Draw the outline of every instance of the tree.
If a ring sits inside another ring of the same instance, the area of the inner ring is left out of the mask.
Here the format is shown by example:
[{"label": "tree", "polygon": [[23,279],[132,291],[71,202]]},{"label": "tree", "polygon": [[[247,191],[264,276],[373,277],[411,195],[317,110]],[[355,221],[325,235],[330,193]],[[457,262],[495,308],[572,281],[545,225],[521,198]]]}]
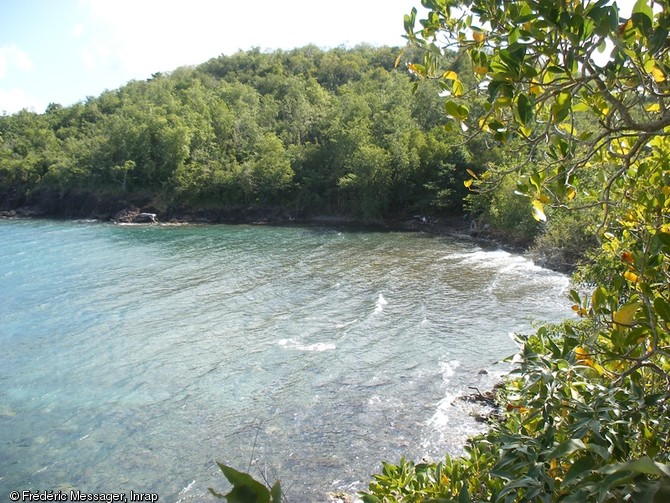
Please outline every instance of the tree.
[{"label": "tree", "polygon": [[[424,51],[423,61],[408,65],[413,74],[438,81],[450,95],[444,106],[454,125],[470,136],[485,135],[501,143],[521,142],[516,160],[508,170],[495,169],[466,183],[482,191],[509,172],[518,176],[517,191],[528,198],[528,209],[538,221],[546,221],[550,212],[591,207],[602,209],[595,233],[600,245],[589,266],[581,271],[589,296],[572,290],[573,308],[583,322],[541,327],[534,335],[520,338],[522,361],[502,393],[507,410],[487,436],[471,441],[467,457],[422,469],[412,501],[425,497],[483,501],[667,501],[670,496],[670,334],[670,38],[670,6],[668,2],[637,0],[628,16],[610,1],[548,0],[422,0],[428,12],[417,29],[417,10],[404,18],[409,41]],[[395,471],[388,466],[372,485],[366,501],[394,500]],[[453,49],[470,62],[477,83],[472,87],[456,68],[442,65],[444,50]],[[581,114],[588,114],[595,127],[579,128]],[[403,475],[419,473],[419,466],[403,466]],[[482,108],[470,105],[483,98]]]},{"label": "tree", "polygon": [[280,139],[271,132],[261,137],[255,146],[256,150],[246,161],[241,164],[241,172],[239,176],[239,182],[246,198],[247,203],[251,202],[253,197],[263,205],[276,203],[281,193],[289,189],[294,174],[286,151]]}]

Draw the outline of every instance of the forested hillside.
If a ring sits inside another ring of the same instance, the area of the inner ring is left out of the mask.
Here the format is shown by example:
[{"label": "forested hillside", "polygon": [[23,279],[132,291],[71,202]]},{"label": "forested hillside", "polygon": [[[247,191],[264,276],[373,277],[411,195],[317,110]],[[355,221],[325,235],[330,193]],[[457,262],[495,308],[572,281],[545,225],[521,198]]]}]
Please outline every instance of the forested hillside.
[{"label": "forested hillside", "polygon": [[215,58],[196,67],[185,67],[91,97],[69,107],[51,103],[44,113],[25,111],[0,117],[0,209],[34,207],[51,215],[107,218],[131,203],[166,215],[184,209],[278,208],[299,215],[345,215],[357,218],[380,218],[413,213],[462,212],[467,169],[479,174],[495,156],[481,142],[463,145],[460,137],[443,129],[446,118],[437,83],[423,83],[413,91],[413,76],[402,61],[396,64],[400,48],[362,46],[350,49],[323,50],[310,46],[299,49],[266,53],[256,50]]}]

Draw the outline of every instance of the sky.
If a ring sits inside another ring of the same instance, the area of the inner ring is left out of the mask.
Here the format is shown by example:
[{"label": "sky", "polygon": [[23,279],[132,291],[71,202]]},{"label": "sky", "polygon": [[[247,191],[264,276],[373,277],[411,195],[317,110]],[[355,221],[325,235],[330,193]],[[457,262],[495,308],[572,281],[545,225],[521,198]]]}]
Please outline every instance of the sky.
[{"label": "sky", "polygon": [[[420,0],[0,0],[0,113],[14,113],[24,108],[40,113],[52,102],[67,106],[123,85],[133,79],[143,80],[158,72],[168,72],[185,65],[197,65],[217,56],[257,47],[265,51],[280,49],[288,50],[310,44],[326,49],[342,46],[352,47],[360,43],[379,45],[405,46],[403,19],[415,5],[421,11]],[[629,9],[634,0],[618,0],[619,5]]]},{"label": "sky", "polygon": [[25,108],[40,113],[52,102],[67,106],[123,85],[133,79],[147,79],[155,72],[168,72],[184,65],[197,65],[217,56],[258,47],[262,50],[289,49],[314,44],[324,49],[368,43],[374,45],[404,46],[403,16],[421,4],[419,0],[64,0],[0,0],[0,113],[13,113]]}]

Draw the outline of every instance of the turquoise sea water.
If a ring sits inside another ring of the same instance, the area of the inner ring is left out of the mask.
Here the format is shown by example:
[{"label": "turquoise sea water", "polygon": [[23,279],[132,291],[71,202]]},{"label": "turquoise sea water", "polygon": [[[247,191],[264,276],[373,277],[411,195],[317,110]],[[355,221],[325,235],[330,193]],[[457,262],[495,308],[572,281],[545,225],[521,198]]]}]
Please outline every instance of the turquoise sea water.
[{"label": "turquoise sea water", "polygon": [[569,315],[566,276],[539,268],[524,258],[450,238],[411,233],[350,231],[322,228],[246,226],[119,226],[92,222],[2,221],[0,227],[0,500],[14,490],[79,490],[87,492],[157,492],[162,501],[213,501],[206,488],[227,489],[216,460],[273,480],[279,478],[290,502],[326,501],[326,492],[362,490],[382,459],[396,462],[403,453],[411,459],[459,452],[465,437],[479,427],[469,416],[471,408],[454,397],[469,392],[468,386],[487,387],[507,368],[495,362],[515,351],[509,332],[529,330],[531,320],[558,320]]}]

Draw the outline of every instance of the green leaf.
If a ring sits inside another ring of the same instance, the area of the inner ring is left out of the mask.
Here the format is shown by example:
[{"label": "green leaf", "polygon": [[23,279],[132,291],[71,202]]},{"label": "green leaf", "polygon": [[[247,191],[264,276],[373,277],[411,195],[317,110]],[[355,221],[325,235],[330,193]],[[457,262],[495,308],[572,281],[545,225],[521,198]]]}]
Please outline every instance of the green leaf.
[{"label": "green leaf", "polygon": [[458,503],[469,503],[471,502],[471,498],[468,489],[467,482],[465,483],[459,494],[458,501]]},{"label": "green leaf", "polygon": [[557,459],[571,454],[576,451],[590,451],[605,459],[609,459],[610,455],[607,449],[600,445],[593,443],[586,444],[582,440],[576,439],[570,439],[558,445],[548,456],[549,459]]},{"label": "green leaf", "polygon": [[572,464],[565,475],[563,482],[563,486],[567,487],[573,483],[591,474],[592,470],[595,465],[594,460],[590,456],[586,456],[579,459]]},{"label": "green leaf", "polygon": [[[229,466],[217,462],[217,464],[224,475],[233,486],[232,490],[224,496],[229,503],[271,503],[271,495],[269,490],[261,483],[252,478],[249,474],[240,472]],[[214,490],[210,489],[211,494],[217,495]],[[279,488],[278,483],[274,487]],[[272,503],[275,503],[274,497]]]},{"label": "green leaf", "polygon": [[531,103],[529,99],[525,94],[521,93],[517,99],[517,111],[519,120],[522,125],[528,125],[532,121],[533,115],[533,109]]},{"label": "green leaf", "polygon": [[603,286],[599,286],[592,292],[591,302],[592,308],[597,311],[601,310],[606,307],[607,296],[607,292]]},{"label": "green leaf", "polygon": [[417,9],[413,7],[410,15],[405,15],[404,18],[404,26],[405,30],[408,34],[412,34],[413,33],[416,20]]},{"label": "green leaf", "polygon": [[382,503],[382,500],[373,495],[369,494],[363,494],[362,499],[363,503]]},{"label": "green leaf", "polygon": [[666,322],[670,323],[670,304],[666,300],[661,297],[656,297],[658,298],[654,299],[653,306],[656,313],[659,316]]},{"label": "green leaf", "polygon": [[272,488],[270,492],[271,498],[271,502],[274,503],[281,503],[281,488],[280,481],[276,481]]},{"label": "green leaf", "polygon": [[646,18],[646,21],[641,21],[646,24],[648,21],[648,26],[651,26],[654,17],[652,8],[648,0],[637,0],[633,8],[632,13],[631,19],[635,22],[644,18]]},{"label": "green leaf", "polygon": [[548,459],[555,459],[563,457],[570,454],[575,451],[585,449],[585,444],[581,440],[577,439],[570,439],[560,444],[548,455]]},{"label": "green leaf", "polygon": [[464,105],[460,105],[452,101],[447,101],[445,104],[445,110],[447,114],[459,121],[462,121],[468,118],[469,113],[469,109]]},{"label": "green leaf", "polygon": [[572,97],[571,92],[563,91],[556,97],[556,101],[551,107],[554,120],[556,123],[563,121],[568,115],[571,107]]},{"label": "green leaf", "polygon": [[661,244],[661,246],[665,253],[670,253],[670,233],[664,232],[658,232],[657,236]]},{"label": "green leaf", "polygon": [[663,48],[665,45],[669,32],[666,28],[661,26],[657,28],[651,37],[649,37],[649,53],[652,55]]},{"label": "green leaf", "polygon": [[647,457],[643,457],[638,459],[623,463],[619,463],[606,466],[599,470],[602,473],[609,475],[619,473],[632,472],[632,473],[653,475],[657,476],[670,478],[670,465],[666,465],[655,461]]}]

